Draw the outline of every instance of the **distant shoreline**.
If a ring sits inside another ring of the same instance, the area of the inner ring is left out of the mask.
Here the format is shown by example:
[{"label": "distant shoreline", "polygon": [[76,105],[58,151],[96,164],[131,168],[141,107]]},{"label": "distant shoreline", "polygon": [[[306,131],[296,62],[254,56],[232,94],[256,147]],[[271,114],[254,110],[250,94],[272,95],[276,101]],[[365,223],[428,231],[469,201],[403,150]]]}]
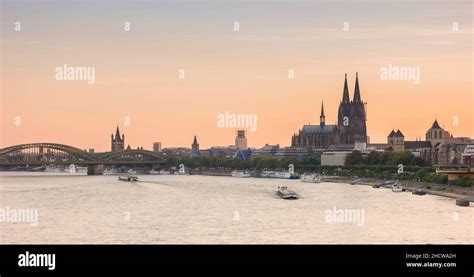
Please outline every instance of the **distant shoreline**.
[{"label": "distant shoreline", "polygon": [[[402,187],[408,191],[411,192],[418,188],[424,188],[428,194],[440,196],[455,199],[461,199],[469,197],[474,197],[474,189],[471,187],[460,187],[444,184],[428,183],[403,180],[398,180]],[[336,176],[322,176],[322,182],[332,182],[345,183],[349,184],[355,179],[350,177]],[[225,176],[230,177],[232,170],[219,171],[209,170],[198,172],[193,173],[195,174],[207,176]],[[363,185],[370,186],[384,182],[385,180],[377,178],[360,178],[356,185]],[[391,186],[387,186],[386,188],[391,188]],[[260,177],[254,176],[258,179]],[[381,187],[382,189],[385,187]]]},{"label": "distant shoreline", "polygon": [[[424,188],[428,194],[440,196],[455,199],[460,199],[470,197],[474,197],[474,189],[471,187],[460,187],[443,184],[427,183],[402,180],[398,180],[401,186],[408,191],[411,192],[418,188]],[[323,176],[321,181],[328,182],[340,182],[349,184],[354,180],[348,177],[332,176]],[[370,186],[381,183],[385,180],[382,179],[372,178],[360,178],[360,181],[355,185],[363,185]],[[391,188],[391,186],[388,186],[384,188]]]}]

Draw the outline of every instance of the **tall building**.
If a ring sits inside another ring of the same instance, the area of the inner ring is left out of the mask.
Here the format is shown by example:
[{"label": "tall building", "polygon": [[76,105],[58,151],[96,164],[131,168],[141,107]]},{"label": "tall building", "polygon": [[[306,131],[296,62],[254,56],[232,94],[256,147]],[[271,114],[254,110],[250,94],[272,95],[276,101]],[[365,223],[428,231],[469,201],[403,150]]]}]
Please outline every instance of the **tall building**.
[{"label": "tall building", "polygon": [[160,151],[161,153],[161,142],[154,142],[153,145],[153,152],[159,153]]},{"label": "tall building", "polygon": [[323,103],[321,104],[320,125],[305,125],[299,130],[298,134],[294,134],[291,141],[291,146],[297,148],[326,149],[333,145],[337,145],[361,143],[367,143],[366,115],[364,103],[361,98],[359,86],[358,75],[356,72],[356,78],[354,92],[352,101],[350,100],[346,73],[345,78],[342,99],[339,106],[337,124],[326,124],[326,120]]},{"label": "tall building", "polygon": [[245,132],[245,130],[237,130],[237,135],[235,139],[235,148],[238,150],[242,150],[247,149],[247,140]]},{"label": "tall building", "polygon": [[196,136],[194,136],[194,139],[192,145],[192,152],[199,152],[199,144],[198,144]]},{"label": "tall building", "polygon": [[112,133],[111,138],[111,150],[112,152],[125,150],[124,149],[125,141],[124,135],[120,136],[120,133],[118,125],[117,127],[115,137],[114,136]]}]

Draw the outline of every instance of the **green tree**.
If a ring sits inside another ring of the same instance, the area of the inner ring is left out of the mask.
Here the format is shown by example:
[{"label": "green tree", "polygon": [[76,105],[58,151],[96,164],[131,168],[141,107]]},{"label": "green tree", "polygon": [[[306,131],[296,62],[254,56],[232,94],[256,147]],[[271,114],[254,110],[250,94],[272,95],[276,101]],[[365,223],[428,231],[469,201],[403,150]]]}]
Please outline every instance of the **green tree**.
[{"label": "green tree", "polygon": [[365,164],[366,161],[365,160],[361,152],[356,150],[346,156],[345,163],[346,166],[355,165],[360,165]]}]

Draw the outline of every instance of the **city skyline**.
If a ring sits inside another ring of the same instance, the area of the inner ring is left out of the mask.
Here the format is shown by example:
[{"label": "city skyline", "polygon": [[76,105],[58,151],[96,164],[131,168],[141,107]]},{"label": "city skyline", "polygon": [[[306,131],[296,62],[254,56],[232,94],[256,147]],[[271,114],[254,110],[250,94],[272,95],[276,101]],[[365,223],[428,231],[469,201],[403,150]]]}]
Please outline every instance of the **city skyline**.
[{"label": "city skyline", "polygon": [[[235,128],[219,128],[217,122],[219,114],[228,113],[257,115],[258,129],[247,132],[249,147],[261,147],[267,143],[290,146],[292,134],[305,124],[319,122],[320,104],[324,101],[327,124],[335,124],[344,72],[348,74],[350,89],[354,87],[355,72],[359,72],[360,88],[367,106],[367,131],[371,142],[384,142],[391,129],[401,129],[408,138],[422,137],[435,118],[455,136],[474,137],[472,78],[472,31],[469,1],[455,1],[424,6],[422,2],[383,4],[369,2],[347,3],[310,2],[296,4],[234,3],[216,4],[209,8],[210,3],[150,3],[146,5],[121,3],[112,8],[106,3],[90,7],[85,3],[46,3],[30,4],[6,1],[3,5],[2,28],[2,90],[0,147],[39,141],[62,142],[82,148],[109,149],[107,137],[118,122],[130,145],[150,149],[153,141],[161,141],[164,147],[190,146],[193,136],[197,135],[202,148],[233,145]],[[55,69],[64,65],[94,67],[96,76],[93,84],[83,81],[59,81],[55,79]],[[403,80],[382,80],[382,72],[393,67],[419,67],[419,82]],[[367,17],[368,11],[376,11],[380,16]],[[15,31],[15,22],[21,22],[22,31]],[[78,9],[88,15],[83,17],[73,14]],[[124,31],[124,22],[130,22],[130,31]],[[416,16],[422,10],[424,17]],[[234,30],[236,21],[240,30]],[[180,79],[181,68],[185,77]]]}]

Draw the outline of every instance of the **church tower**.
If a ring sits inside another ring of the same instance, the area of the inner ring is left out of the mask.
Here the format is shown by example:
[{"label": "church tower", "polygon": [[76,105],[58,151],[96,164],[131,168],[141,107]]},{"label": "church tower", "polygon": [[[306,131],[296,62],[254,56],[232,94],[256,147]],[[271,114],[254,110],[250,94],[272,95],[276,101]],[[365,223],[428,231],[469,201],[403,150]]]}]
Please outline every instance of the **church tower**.
[{"label": "church tower", "polygon": [[340,103],[338,111],[338,118],[339,142],[342,144],[347,144],[351,143],[349,136],[349,126],[351,122],[351,102],[349,97],[349,93],[347,79],[347,72],[345,76],[342,101]]},{"label": "church tower", "polygon": [[432,142],[430,143],[434,146],[438,144],[438,143],[442,143],[444,140],[444,130],[439,124],[435,118],[435,120],[430,129],[427,130],[426,135],[426,140]]},{"label": "church tower", "polygon": [[192,145],[192,152],[199,152],[199,144],[198,144],[196,136],[194,136],[194,139]]},{"label": "church tower", "polygon": [[117,127],[115,137],[114,136],[112,133],[111,138],[111,151],[113,152],[120,151],[124,150],[124,146],[125,142],[124,135],[120,136],[120,133],[118,125]]},{"label": "church tower", "polygon": [[359,142],[362,143],[367,143],[366,117],[365,109],[364,104],[361,98],[358,79],[358,74],[356,71],[356,77],[354,93],[353,100],[351,104],[351,109],[352,109],[351,113],[350,124],[349,123],[350,131],[351,143]]},{"label": "church tower", "polygon": [[323,101],[321,107],[320,123],[321,128],[324,128],[325,124],[325,117],[324,110]]},{"label": "church tower", "polygon": [[350,103],[348,86],[347,79],[347,74],[345,74],[345,79],[344,83],[343,96],[342,100],[340,103],[338,113],[338,126],[341,127],[347,126],[348,122],[347,122],[350,115],[351,110],[350,109]]}]

